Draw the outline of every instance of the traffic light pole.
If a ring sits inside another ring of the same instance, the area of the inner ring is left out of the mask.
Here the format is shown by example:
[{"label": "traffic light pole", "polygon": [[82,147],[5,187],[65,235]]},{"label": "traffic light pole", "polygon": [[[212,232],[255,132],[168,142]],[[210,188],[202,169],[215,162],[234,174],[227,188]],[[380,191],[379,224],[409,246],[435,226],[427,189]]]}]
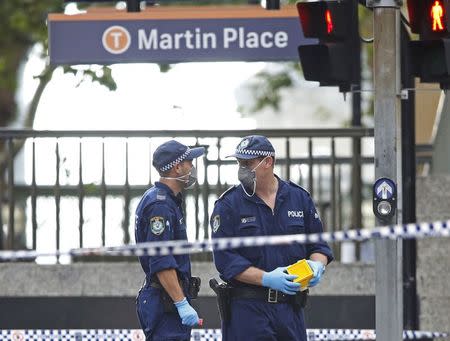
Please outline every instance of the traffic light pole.
[{"label": "traffic light pole", "polygon": [[[352,200],[354,204],[352,211],[352,228],[362,228],[362,214],[361,207],[362,198],[361,161],[361,138],[353,138],[352,145],[353,152],[352,165]],[[354,75],[357,75],[355,79],[355,85],[354,89],[358,91],[352,92],[352,127],[361,127],[361,92],[358,90],[361,90],[361,53],[359,53],[354,56],[354,60],[352,64]],[[353,42],[358,45],[357,51],[361,51],[361,41],[359,37],[359,27],[356,25],[356,31],[358,32],[357,39]],[[358,16],[358,1],[353,1],[353,12],[356,17]]]},{"label": "traffic light pole", "polygon": [[[397,185],[397,212],[388,222],[377,220],[377,225],[395,224],[402,221],[401,141],[401,123],[400,80],[400,11],[397,3],[384,0],[373,3],[374,11],[374,66],[375,100],[375,173],[376,180],[383,177],[392,179]],[[384,341],[402,341],[403,321],[402,252],[402,240],[379,239],[375,241],[376,263],[376,328],[377,340]]]},{"label": "traffic light pole", "polygon": [[[403,193],[403,202],[402,223],[412,223],[416,222],[416,181],[415,132],[415,91],[409,91],[407,99],[402,99],[402,167]],[[419,330],[418,308],[416,271],[417,249],[417,243],[415,239],[403,240],[403,273],[404,325],[404,329],[415,330]],[[404,88],[415,88],[415,79],[413,75],[411,54],[408,52],[410,41],[410,37],[405,25],[401,25],[401,34],[402,68],[402,84]]]}]

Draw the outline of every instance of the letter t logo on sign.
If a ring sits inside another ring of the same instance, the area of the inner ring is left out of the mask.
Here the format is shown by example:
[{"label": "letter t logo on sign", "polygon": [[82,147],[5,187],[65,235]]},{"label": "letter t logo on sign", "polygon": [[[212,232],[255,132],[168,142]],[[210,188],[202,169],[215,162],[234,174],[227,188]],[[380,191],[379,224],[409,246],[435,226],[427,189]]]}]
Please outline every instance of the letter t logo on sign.
[{"label": "letter t logo on sign", "polygon": [[131,43],[131,37],[127,29],[121,26],[113,26],[106,29],[103,34],[102,39],[103,47],[109,52],[113,54],[120,54],[126,51],[129,47]]}]

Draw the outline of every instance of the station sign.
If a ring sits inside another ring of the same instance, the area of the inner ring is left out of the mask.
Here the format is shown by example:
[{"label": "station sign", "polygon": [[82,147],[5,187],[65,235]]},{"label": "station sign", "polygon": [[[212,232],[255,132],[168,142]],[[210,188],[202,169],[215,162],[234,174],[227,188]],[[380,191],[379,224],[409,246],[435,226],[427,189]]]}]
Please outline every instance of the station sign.
[{"label": "station sign", "polygon": [[99,64],[149,62],[162,63],[223,61],[298,61],[297,46],[315,40],[304,38],[295,6],[287,6],[277,11],[268,11],[258,6],[212,7],[208,6],[192,7],[170,7],[152,7],[137,13],[130,13],[113,9],[98,9],[75,15],[48,14],[50,63],[55,64]]}]

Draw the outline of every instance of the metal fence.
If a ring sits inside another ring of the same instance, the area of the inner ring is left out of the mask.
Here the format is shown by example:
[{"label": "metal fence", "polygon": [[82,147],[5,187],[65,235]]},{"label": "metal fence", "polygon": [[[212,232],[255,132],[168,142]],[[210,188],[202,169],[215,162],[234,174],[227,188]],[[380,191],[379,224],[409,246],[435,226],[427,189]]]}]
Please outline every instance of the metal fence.
[{"label": "metal fence", "polygon": [[[253,134],[265,135],[273,142],[277,153],[275,172],[283,178],[296,182],[309,190],[319,209],[326,231],[340,230],[344,227],[362,227],[363,220],[367,226],[370,216],[364,206],[370,207],[370,185],[373,180],[373,130],[366,128],[335,129],[223,131],[219,130],[199,131],[60,131],[0,130],[0,230],[0,247],[6,249],[37,249],[45,247],[54,249],[117,244],[119,234],[121,243],[133,243],[134,209],[140,197],[151,184],[159,178],[151,164],[151,153],[162,141],[175,137],[187,145],[204,145],[207,151],[206,155],[197,161],[199,183],[186,193],[185,208],[186,218],[192,239],[209,238],[209,216],[215,199],[231,185],[237,183],[236,160],[224,157],[232,152],[242,136]],[[418,163],[429,162],[429,157],[420,156]],[[110,215],[120,216],[115,222],[109,220]]]}]

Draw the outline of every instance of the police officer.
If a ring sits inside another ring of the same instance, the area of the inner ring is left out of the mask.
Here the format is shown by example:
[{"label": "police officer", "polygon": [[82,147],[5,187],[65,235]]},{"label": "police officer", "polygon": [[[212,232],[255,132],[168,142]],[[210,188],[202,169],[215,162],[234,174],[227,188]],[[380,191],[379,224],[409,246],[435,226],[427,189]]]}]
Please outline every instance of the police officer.
[{"label": "police officer", "polygon": [[[149,256],[140,256],[139,261],[145,273],[145,283],[137,296],[137,312],[139,321],[147,340],[190,340],[191,327],[200,323],[198,314],[190,304],[191,267],[189,255]],[[153,166],[158,170],[161,180],[145,192],[136,210],[135,237],[137,243],[176,240],[187,240],[186,227],[182,206],[182,191],[196,183],[196,170],[193,165],[192,160],[204,154],[204,147],[190,148],[174,140],[170,140],[159,146],[153,154]]]},{"label": "police officer", "polygon": [[[300,290],[300,284],[292,282],[297,276],[287,274],[285,268],[301,259],[306,259],[315,274],[308,286],[316,286],[321,279],[327,265],[333,258],[331,250],[325,242],[318,242],[313,244],[264,246],[214,251],[214,261],[221,278],[231,286],[231,312],[222,324],[223,340],[244,341],[259,340],[307,340],[303,311],[306,292]],[[269,140],[263,136],[254,135],[245,137],[241,140],[232,156],[236,157],[239,165],[238,175],[240,184],[229,189],[216,202],[211,218],[212,238],[270,235],[284,235],[322,232],[322,225],[312,199],[307,191],[292,182],[284,181],[274,174],[275,151]]]}]

